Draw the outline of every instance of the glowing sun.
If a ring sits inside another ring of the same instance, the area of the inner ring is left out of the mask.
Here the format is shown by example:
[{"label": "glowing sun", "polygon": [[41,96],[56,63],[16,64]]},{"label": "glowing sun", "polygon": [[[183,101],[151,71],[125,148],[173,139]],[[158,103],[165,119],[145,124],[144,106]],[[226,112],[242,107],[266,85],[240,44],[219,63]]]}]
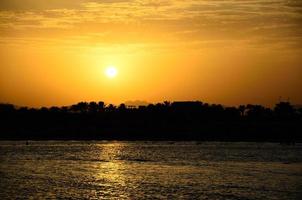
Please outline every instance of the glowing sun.
[{"label": "glowing sun", "polygon": [[113,66],[108,66],[106,69],[105,73],[108,78],[112,78],[116,77],[118,72],[116,68]]}]

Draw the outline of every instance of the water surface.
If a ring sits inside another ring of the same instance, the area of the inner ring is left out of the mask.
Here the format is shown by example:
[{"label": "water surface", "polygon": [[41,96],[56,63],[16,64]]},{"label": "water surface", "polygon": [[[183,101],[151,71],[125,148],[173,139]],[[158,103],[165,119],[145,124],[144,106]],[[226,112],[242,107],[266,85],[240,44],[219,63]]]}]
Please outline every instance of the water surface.
[{"label": "water surface", "polygon": [[302,145],[298,144],[294,146],[285,146],[269,143],[232,143],[210,142],[137,142],[75,141],[30,141],[28,146],[24,141],[1,141],[0,146],[0,199],[25,199],[29,198],[78,199],[302,199]]}]

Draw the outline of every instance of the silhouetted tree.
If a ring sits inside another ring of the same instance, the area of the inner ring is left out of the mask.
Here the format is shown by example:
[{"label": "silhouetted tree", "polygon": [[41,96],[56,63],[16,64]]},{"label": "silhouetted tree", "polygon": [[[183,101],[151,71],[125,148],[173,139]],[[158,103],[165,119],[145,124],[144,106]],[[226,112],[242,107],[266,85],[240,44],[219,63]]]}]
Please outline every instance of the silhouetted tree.
[{"label": "silhouetted tree", "polygon": [[111,112],[115,111],[116,109],[116,108],[113,104],[109,104],[106,108],[106,111]]},{"label": "silhouetted tree", "polygon": [[88,111],[88,103],[86,102],[81,102],[75,105],[73,105],[72,104],[71,109],[73,112],[77,112],[84,113]]},{"label": "silhouetted tree", "polygon": [[103,101],[99,101],[98,103],[99,111],[102,112],[105,110],[105,103]]},{"label": "silhouetted tree", "polygon": [[253,105],[249,104],[246,107],[247,111],[247,115],[249,118],[258,119],[256,120],[263,118],[261,117],[265,116],[265,108],[263,106],[259,105]]},{"label": "silhouetted tree", "polygon": [[240,105],[238,108],[240,112],[242,117],[245,116],[246,106],[244,105]]},{"label": "silhouetted tree", "polygon": [[15,109],[14,105],[10,104],[0,104],[0,112],[5,113],[9,113],[15,111]]},{"label": "silhouetted tree", "polygon": [[274,109],[276,115],[280,118],[284,119],[288,119],[293,118],[295,114],[295,110],[293,106],[288,102],[281,102],[277,104],[276,105]]},{"label": "silhouetted tree", "polygon": [[69,109],[67,106],[62,106],[61,109],[62,112],[67,113]]},{"label": "silhouetted tree", "polygon": [[171,106],[171,102],[167,101],[164,101],[164,106],[167,108]]},{"label": "silhouetted tree", "polygon": [[123,103],[119,105],[118,110],[123,112],[124,111],[128,110],[127,109],[125,104]]},{"label": "silhouetted tree", "polygon": [[70,106],[56,107],[54,106],[49,108],[43,107],[39,109],[23,107],[17,109],[14,105],[8,104],[0,104],[0,139],[71,139],[167,139],[171,140],[178,139],[210,140],[255,141],[302,141],[302,109],[296,109],[288,102],[277,103],[273,111],[260,105],[242,105],[238,107],[225,107],[219,104],[209,104],[198,101],[176,102],[165,102],[143,106],[129,108],[125,104],[121,104],[117,107],[111,103],[106,107],[103,101],[99,102],[82,102]]},{"label": "silhouetted tree", "polygon": [[88,111],[91,113],[97,113],[99,111],[99,107],[97,103],[95,102],[90,102],[88,106]]},{"label": "silhouetted tree", "polygon": [[58,107],[54,106],[50,108],[49,111],[55,113],[57,113],[61,111],[62,110]]}]

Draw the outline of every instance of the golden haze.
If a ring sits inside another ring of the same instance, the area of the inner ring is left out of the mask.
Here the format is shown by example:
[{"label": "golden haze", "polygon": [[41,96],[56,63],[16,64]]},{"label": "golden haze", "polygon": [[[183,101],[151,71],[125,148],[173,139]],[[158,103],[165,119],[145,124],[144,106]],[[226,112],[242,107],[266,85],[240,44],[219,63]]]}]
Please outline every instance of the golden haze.
[{"label": "golden haze", "polygon": [[[131,100],[144,100],[150,102],[169,100],[201,100],[206,102],[233,105],[250,103],[272,105],[278,101],[280,96],[284,99],[290,98],[293,103],[298,104],[302,102],[302,56],[302,4],[298,1],[279,0],[266,2],[259,0],[212,1],[208,0],[194,1],[168,0],[46,0],[0,0],[0,102],[8,102],[20,105],[36,106],[67,105],[81,101],[103,101],[116,104]],[[110,80],[104,74],[104,69],[112,65],[118,69],[118,76]]]}]

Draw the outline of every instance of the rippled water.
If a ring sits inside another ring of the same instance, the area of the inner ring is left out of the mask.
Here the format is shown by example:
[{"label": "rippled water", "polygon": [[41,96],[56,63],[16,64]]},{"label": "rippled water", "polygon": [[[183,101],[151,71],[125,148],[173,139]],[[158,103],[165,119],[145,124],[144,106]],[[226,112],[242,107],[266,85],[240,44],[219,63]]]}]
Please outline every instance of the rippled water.
[{"label": "rippled water", "polygon": [[0,146],[0,199],[32,198],[81,199],[302,199],[302,145],[288,146],[282,146],[278,144],[264,143],[227,143],[207,142],[203,143],[191,142],[86,142],[31,141],[26,146],[24,141],[15,142],[1,141]]}]

